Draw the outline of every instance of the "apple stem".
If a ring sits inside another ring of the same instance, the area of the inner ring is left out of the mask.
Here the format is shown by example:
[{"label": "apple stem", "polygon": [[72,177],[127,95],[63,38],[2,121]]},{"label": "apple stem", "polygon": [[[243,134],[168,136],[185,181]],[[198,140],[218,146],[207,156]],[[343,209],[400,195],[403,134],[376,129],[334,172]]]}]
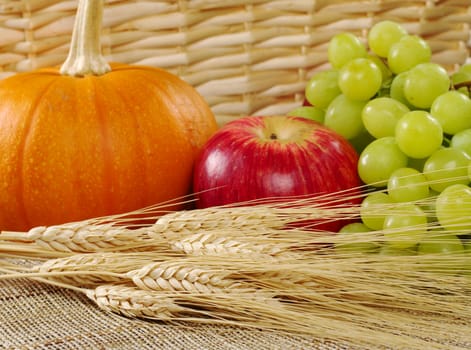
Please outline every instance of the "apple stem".
[{"label": "apple stem", "polygon": [[274,133],[273,132],[270,136],[270,139],[273,140],[277,140],[278,138],[276,134]]}]

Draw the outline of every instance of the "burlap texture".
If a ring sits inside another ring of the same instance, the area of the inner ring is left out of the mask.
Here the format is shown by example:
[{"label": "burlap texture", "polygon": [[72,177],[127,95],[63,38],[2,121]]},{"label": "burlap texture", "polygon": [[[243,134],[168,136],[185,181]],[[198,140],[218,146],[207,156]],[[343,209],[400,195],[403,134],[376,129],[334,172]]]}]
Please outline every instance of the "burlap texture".
[{"label": "burlap texture", "polygon": [[129,349],[144,350],[149,349],[190,350],[194,349],[235,350],[252,349],[256,350],[335,349],[350,349],[350,347],[324,343],[306,336],[281,334],[276,332],[211,325],[180,324],[176,325],[130,319],[117,315],[106,313],[99,309],[83,294],[31,281],[22,279],[0,281],[0,349],[10,350],[23,349],[85,349]]}]

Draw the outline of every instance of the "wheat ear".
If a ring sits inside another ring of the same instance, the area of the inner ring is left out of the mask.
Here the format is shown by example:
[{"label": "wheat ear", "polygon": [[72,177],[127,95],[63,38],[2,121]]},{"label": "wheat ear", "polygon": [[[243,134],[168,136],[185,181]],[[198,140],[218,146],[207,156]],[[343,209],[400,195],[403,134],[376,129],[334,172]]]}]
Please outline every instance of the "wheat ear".
[{"label": "wheat ear", "polygon": [[[80,287],[89,288],[100,284],[123,281],[127,272],[149,263],[150,255],[137,253],[124,255],[113,253],[88,253],[84,254],[78,254],[63,258],[51,259],[39,265],[33,266],[30,271],[41,277]],[[153,258],[157,259],[160,254],[153,254]]]},{"label": "wheat ear", "polygon": [[223,293],[230,289],[236,288],[239,284],[228,276],[231,274],[220,269],[213,269],[188,263],[184,260],[176,260],[174,261],[159,262],[148,264],[137,270],[131,271],[127,273],[127,277],[131,279],[137,287],[147,290],[166,291],[172,292],[177,291],[179,292],[184,291],[196,293]]},{"label": "wheat ear", "polygon": [[[161,235],[156,235],[154,231],[148,228],[130,229],[123,227],[116,227],[111,224],[90,225],[86,221],[45,227],[46,226],[40,226],[30,229],[27,233],[2,232],[0,236],[1,240],[6,241],[15,241],[15,246],[9,248],[15,251],[26,250],[33,252],[36,246],[38,253],[46,254],[50,252],[49,256],[54,257],[53,252],[62,253],[84,253],[110,251],[137,250],[149,250],[166,244],[165,238]],[[0,248],[7,249],[8,245],[2,244]]]},{"label": "wheat ear", "polygon": [[111,224],[93,225],[89,225],[81,223],[73,223],[59,226],[41,227],[34,228],[28,232],[27,238],[33,241],[41,247],[52,250],[71,252],[92,252],[110,250],[116,250],[122,247],[137,246],[151,242],[155,242],[156,237],[148,229],[139,229],[133,230],[115,227]]},{"label": "wheat ear", "polygon": [[259,229],[259,236],[258,240],[250,240],[245,237],[243,232],[236,235],[232,232],[227,232],[220,230],[216,232],[212,231],[206,232],[201,232],[185,236],[179,239],[170,239],[169,244],[172,250],[176,252],[180,252],[189,255],[212,255],[253,257],[255,258],[275,256],[283,252],[282,247],[274,243],[260,242],[263,238]]},{"label": "wheat ear", "polygon": [[273,209],[267,206],[258,206],[256,207],[217,207],[184,211],[178,211],[164,215],[157,219],[154,228],[159,232],[172,232],[181,233],[185,231],[189,232],[217,230],[227,226],[235,230],[251,227],[262,227],[279,228],[283,227],[285,220],[279,217]]},{"label": "wheat ear", "polygon": [[[342,316],[340,310],[333,315],[325,311],[323,305],[315,305],[320,311],[315,313],[312,307],[306,304],[279,304],[268,307],[265,301],[248,297],[250,293],[224,294],[190,294],[168,293],[149,290],[143,290],[128,284],[108,284],[84,291],[89,299],[95,302],[98,307],[105,311],[120,314],[128,317],[166,321],[170,322],[187,321],[199,323],[222,324],[276,330],[280,332],[301,333],[312,335],[320,340],[345,342],[351,345],[355,345],[361,348],[378,346],[378,339],[381,339],[381,344],[387,344],[403,348],[416,348],[443,349],[443,343],[438,343],[430,339],[424,339],[400,332],[405,329],[415,331],[414,325],[396,328],[400,324],[408,321],[405,316],[397,319],[391,314],[389,318],[393,324],[391,330],[387,330],[388,324],[379,324],[372,321],[351,319],[355,315],[348,315],[349,309],[345,310],[346,314]],[[449,349],[463,349],[450,344]],[[307,307],[311,312],[306,312]]]},{"label": "wheat ear", "polygon": [[179,306],[173,301],[172,297],[162,294],[150,293],[147,291],[141,290],[134,286],[123,284],[106,284],[86,291],[86,295],[97,304],[97,306],[106,311],[121,314],[128,317],[132,317],[172,321],[181,313],[185,312],[186,308]]}]

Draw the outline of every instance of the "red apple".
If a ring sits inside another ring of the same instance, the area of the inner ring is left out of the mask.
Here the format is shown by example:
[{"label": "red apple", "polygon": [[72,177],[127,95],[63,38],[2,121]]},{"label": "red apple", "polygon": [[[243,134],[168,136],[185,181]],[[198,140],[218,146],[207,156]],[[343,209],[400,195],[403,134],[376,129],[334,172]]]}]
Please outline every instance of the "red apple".
[{"label": "red apple", "polygon": [[[197,198],[196,207],[201,208],[244,202],[258,199],[291,198],[301,196],[326,200],[319,195],[332,194],[338,200],[347,189],[349,197],[344,200],[358,203],[359,199],[352,199],[351,194],[359,194],[361,182],[357,172],[358,154],[346,139],[323,125],[305,118],[289,116],[249,116],[232,121],[221,127],[205,145],[195,163],[193,189]],[[314,229],[338,231],[347,221],[339,220],[334,222],[324,223]]]}]

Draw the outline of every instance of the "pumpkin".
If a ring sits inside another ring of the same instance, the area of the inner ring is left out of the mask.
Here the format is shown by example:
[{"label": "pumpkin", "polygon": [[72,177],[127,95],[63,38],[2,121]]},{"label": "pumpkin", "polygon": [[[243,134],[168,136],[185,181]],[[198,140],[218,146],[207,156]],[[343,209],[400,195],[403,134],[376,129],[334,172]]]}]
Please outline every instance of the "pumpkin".
[{"label": "pumpkin", "polygon": [[[100,36],[103,7],[103,0],[83,0],[79,2],[68,58],[61,67],[46,68],[14,75],[0,82],[0,230],[23,231],[35,226],[50,225],[127,212],[187,195],[191,190],[193,162],[201,147],[217,128],[215,117],[201,95],[191,86],[178,77],[162,69],[119,63],[107,63],[100,52]],[[166,209],[181,209],[177,204]]]}]

